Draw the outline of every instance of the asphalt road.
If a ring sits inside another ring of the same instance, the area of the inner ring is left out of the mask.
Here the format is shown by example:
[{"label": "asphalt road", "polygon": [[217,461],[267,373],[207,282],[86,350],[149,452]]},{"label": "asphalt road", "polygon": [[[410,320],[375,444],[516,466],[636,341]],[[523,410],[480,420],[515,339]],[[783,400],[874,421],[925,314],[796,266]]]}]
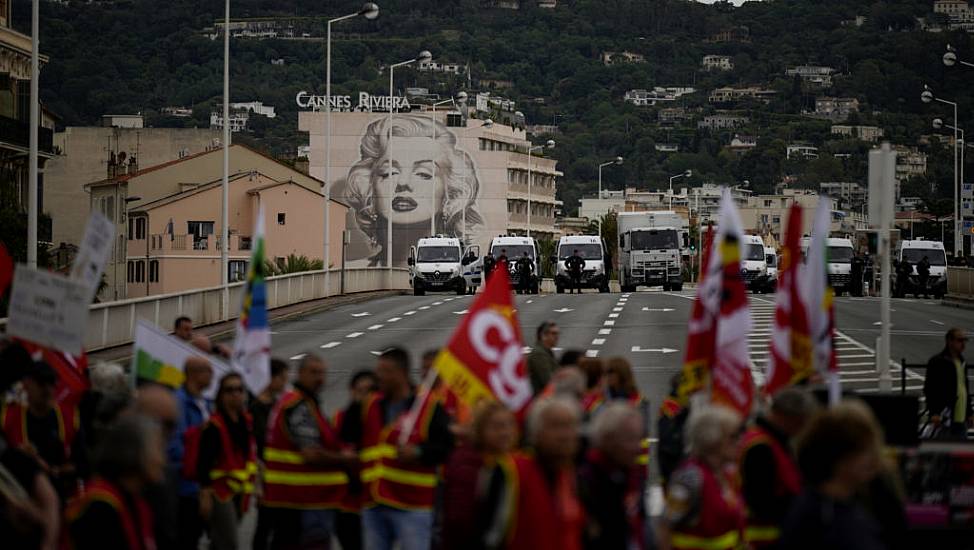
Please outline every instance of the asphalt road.
[{"label": "asphalt road", "polygon": [[[655,410],[667,390],[669,378],[679,370],[685,351],[685,332],[694,290],[679,292],[642,291],[626,294],[532,295],[514,296],[525,345],[533,344],[535,327],[548,318],[561,325],[560,349],[578,349],[603,358],[620,355],[631,361],[640,388]],[[411,352],[417,369],[422,352],[444,345],[474,298],[446,294],[421,296],[391,296],[273,323],[273,349],[277,356],[297,362],[305,353],[317,353],[329,364],[329,379],[323,402],[329,413],[347,403],[347,382],[354,371],[373,367],[377,353],[391,346],[400,346]],[[894,299],[892,310],[892,367],[895,384],[899,383],[898,365],[902,357],[909,363],[922,362],[942,348],[944,330],[955,325],[974,332],[974,311],[946,307],[932,300]],[[878,392],[874,347],[879,331],[879,298],[836,298],[837,352],[843,388],[864,392]],[[766,365],[774,308],[773,295],[750,295],[754,324],[749,339],[755,377],[760,378]],[[908,388],[913,391],[920,389],[922,372],[909,371]]]}]

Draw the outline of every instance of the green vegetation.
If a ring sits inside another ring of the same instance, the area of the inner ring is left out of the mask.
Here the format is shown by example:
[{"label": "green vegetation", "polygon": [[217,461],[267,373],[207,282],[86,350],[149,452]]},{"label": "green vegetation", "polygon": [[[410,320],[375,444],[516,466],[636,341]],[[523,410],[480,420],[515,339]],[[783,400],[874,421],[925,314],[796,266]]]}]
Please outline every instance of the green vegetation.
[{"label": "green vegetation", "polygon": [[265,260],[265,274],[268,276],[275,276],[310,271],[316,271],[324,269],[324,265],[322,259],[309,259],[307,256],[301,255],[290,254],[280,262],[275,263],[269,260]]},{"label": "green vegetation", "polygon": [[[565,175],[558,190],[569,214],[582,194],[594,194],[598,163],[621,154],[626,164],[603,171],[605,189],[664,187],[668,176],[692,167],[694,175],[688,182],[749,183],[757,192],[767,192],[788,176],[796,185],[814,187],[821,181],[865,181],[867,144],[830,135],[830,123],[802,116],[820,95],[858,98],[860,109],[847,123],[879,126],[893,143],[915,147],[935,116],[948,116],[944,105],[923,105],[918,98],[924,82],[959,105],[962,116],[974,114],[974,90],[966,84],[974,74],[963,68],[945,69],[939,61],[948,41],[963,58],[974,59],[974,41],[963,32],[922,32],[916,18],[934,22],[930,0],[879,2],[856,0],[781,0],[747,3],[738,9],[674,0],[563,0],[555,10],[540,10],[527,1],[520,11],[484,8],[480,0],[383,0],[377,21],[349,20],[334,29],[360,37],[335,41],[333,63],[334,93],[383,93],[387,84],[378,71],[380,65],[429,49],[438,61],[469,64],[476,92],[478,79],[511,80],[514,87],[498,92],[517,101],[529,124],[558,124],[558,147],[550,152]],[[153,125],[205,125],[222,92],[222,40],[212,40],[201,33],[222,16],[223,1],[131,1],[42,3],[42,50],[52,59],[42,72],[42,99],[70,125],[94,124],[103,113],[143,111]],[[251,134],[240,138],[277,155],[291,154],[307,138],[297,131],[296,91],[324,92],[324,43],[312,40],[232,40],[232,100],[260,100],[277,108],[276,120],[255,120]],[[697,130],[697,120],[716,111],[706,98],[715,87],[753,85],[777,91],[770,103],[741,102],[731,107],[751,120],[745,127],[725,130]],[[356,0],[321,4],[288,0],[233,0],[233,17],[332,16],[353,12],[361,3]],[[950,197],[952,181],[951,151],[934,141],[922,148],[929,155],[927,175],[910,181],[902,194],[927,197],[931,202]],[[698,92],[656,107],[638,107],[622,102],[627,89],[692,85]],[[429,87],[433,93],[451,94],[466,86],[464,80],[403,69],[398,85]],[[785,74],[787,67],[805,64],[829,66],[838,70],[831,88],[818,91]],[[658,125],[659,107],[684,106],[691,118],[670,128]],[[625,50],[645,55],[645,62],[605,66],[600,52]],[[701,57],[710,54],[733,56],[733,71],[701,72]],[[786,145],[799,142],[820,147],[817,160],[786,159]],[[734,134],[757,136],[757,146],[738,156],[725,150]],[[749,28],[749,41],[711,42],[717,32],[743,26]],[[193,118],[167,119],[156,114],[164,106],[193,106]],[[17,0],[13,8],[19,29],[28,27],[29,1]],[[656,144],[678,144],[679,153],[657,152]],[[862,26],[842,24],[858,15],[868,18]],[[314,31],[314,18],[301,27]],[[272,59],[284,59],[285,65],[271,65]]]}]

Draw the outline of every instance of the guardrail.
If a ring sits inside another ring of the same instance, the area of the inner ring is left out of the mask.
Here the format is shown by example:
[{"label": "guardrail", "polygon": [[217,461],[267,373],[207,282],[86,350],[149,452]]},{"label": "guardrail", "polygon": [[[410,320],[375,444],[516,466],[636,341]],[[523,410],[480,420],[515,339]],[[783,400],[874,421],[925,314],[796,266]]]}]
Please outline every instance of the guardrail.
[{"label": "guardrail", "polygon": [[[136,319],[148,319],[168,331],[177,317],[184,315],[190,317],[196,326],[204,326],[235,319],[240,309],[244,282],[229,284],[228,312],[223,312],[222,287],[211,287],[182,292],[94,304],[90,308],[85,344],[86,351],[93,351],[131,343]],[[329,288],[325,288],[326,272],[322,270],[297,273],[266,278],[268,310],[308,301],[339,295],[342,289],[342,271],[333,269],[330,273]],[[346,268],[344,275],[344,294],[382,290],[405,290],[409,288],[407,268]],[[1,319],[0,326],[6,325],[6,319]]]},{"label": "guardrail", "polygon": [[974,268],[956,267],[947,267],[948,287],[948,295],[967,298],[974,298]]}]

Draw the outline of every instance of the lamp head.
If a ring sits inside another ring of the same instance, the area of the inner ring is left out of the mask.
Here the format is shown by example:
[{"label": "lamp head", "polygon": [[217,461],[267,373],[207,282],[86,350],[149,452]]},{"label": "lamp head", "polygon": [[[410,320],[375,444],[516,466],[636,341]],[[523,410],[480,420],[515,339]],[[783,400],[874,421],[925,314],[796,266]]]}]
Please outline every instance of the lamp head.
[{"label": "lamp head", "polygon": [[493,125],[493,120],[489,118],[483,121],[482,126],[482,127],[487,128],[491,128]]},{"label": "lamp head", "polygon": [[455,99],[457,102],[461,103],[465,103],[468,97],[468,95],[465,91],[461,91],[456,94]]},{"label": "lamp head", "polygon": [[428,50],[424,50],[419,53],[417,57],[417,61],[421,64],[430,62],[432,58],[432,54]]},{"label": "lamp head", "polygon": [[555,147],[556,143],[554,140],[548,140],[545,145],[546,145],[547,148],[551,149]]},{"label": "lamp head", "polygon": [[934,98],[933,92],[926,86],[924,86],[924,90],[921,94],[921,101],[924,103],[931,103]]},{"label": "lamp head", "polygon": [[514,117],[519,119],[523,119],[524,118],[524,114],[520,111],[515,111],[514,113]]},{"label": "lamp head", "polygon": [[371,2],[367,2],[363,4],[359,14],[363,16],[369,20],[373,20],[377,18],[379,14],[379,6],[375,3]]},{"label": "lamp head", "polygon": [[686,178],[687,177],[691,177],[692,175],[692,171],[691,169],[687,169],[684,174]]},{"label": "lamp head", "polygon": [[935,129],[941,129],[943,126],[943,122],[941,118],[934,118],[932,122],[932,127]]},{"label": "lamp head", "polygon": [[614,162],[615,162],[616,165],[622,165],[624,161],[623,157],[621,156],[617,156]]}]

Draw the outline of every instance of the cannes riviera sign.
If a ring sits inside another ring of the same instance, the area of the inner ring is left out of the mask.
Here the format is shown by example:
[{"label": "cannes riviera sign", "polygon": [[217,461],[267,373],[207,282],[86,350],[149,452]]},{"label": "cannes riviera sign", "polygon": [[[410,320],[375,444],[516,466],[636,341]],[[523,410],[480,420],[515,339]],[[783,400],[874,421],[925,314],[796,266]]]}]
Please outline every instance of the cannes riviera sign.
[{"label": "cannes riviera sign", "polygon": [[[336,111],[388,112],[390,107],[396,111],[411,111],[411,106],[405,97],[373,96],[366,92],[359,92],[357,99],[357,104],[353,104],[353,96],[331,95],[331,110]],[[302,91],[296,94],[296,103],[301,109],[321,110],[325,108],[326,102],[326,95],[315,95]]]}]

